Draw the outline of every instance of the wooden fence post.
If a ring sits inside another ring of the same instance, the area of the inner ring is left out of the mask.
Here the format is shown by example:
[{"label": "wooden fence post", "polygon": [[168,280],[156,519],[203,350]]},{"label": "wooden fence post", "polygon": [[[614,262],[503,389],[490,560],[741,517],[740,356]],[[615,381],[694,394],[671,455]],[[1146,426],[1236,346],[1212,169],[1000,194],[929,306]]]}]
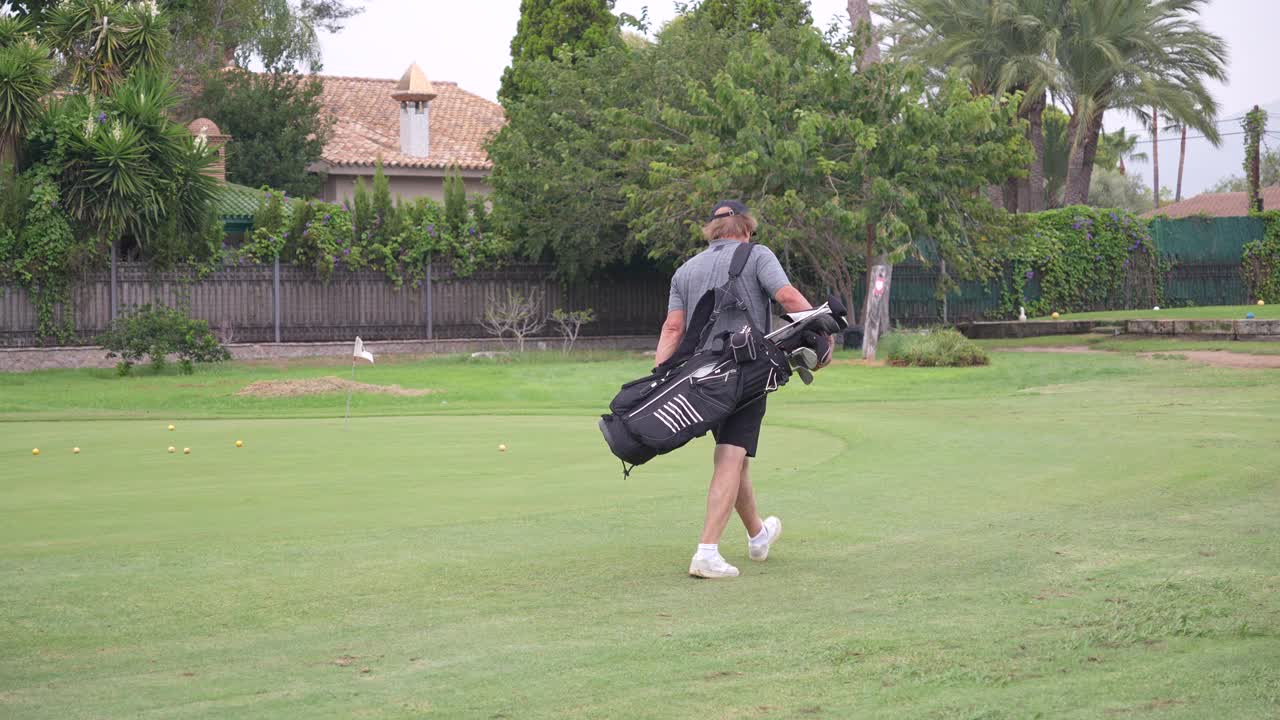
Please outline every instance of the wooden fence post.
[{"label": "wooden fence post", "polygon": [[110,283],[109,310],[110,320],[114,321],[118,312],[117,264],[117,243],[113,240],[111,245],[110,264]]},{"label": "wooden fence post", "polygon": [[872,265],[871,275],[872,285],[868,293],[868,302],[866,311],[863,344],[863,359],[868,360],[875,360],[877,346],[884,314],[883,307],[888,302],[891,277],[889,273],[889,266],[882,264]]},{"label": "wooden fence post", "polygon": [[273,264],[273,312],[274,340],[277,344],[281,342],[281,298],[280,275],[280,268],[279,255],[277,254],[274,259]]},{"label": "wooden fence post", "polygon": [[426,290],[425,308],[426,318],[426,339],[430,340],[434,340],[433,325],[434,316],[433,309],[433,263],[429,260],[426,271],[426,282],[425,286]]}]

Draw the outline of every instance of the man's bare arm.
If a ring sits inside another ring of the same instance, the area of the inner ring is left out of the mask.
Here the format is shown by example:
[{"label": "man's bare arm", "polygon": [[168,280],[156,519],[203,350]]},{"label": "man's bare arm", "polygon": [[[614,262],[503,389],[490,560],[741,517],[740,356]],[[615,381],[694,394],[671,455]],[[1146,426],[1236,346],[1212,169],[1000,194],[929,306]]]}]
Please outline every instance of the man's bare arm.
[{"label": "man's bare arm", "polygon": [[811,309],[812,306],[802,293],[793,286],[789,285],[785,285],[777,291],[774,297],[775,301],[779,303],[786,312],[791,313]]},{"label": "man's bare arm", "polygon": [[673,355],[684,335],[685,310],[672,310],[668,315],[661,328],[659,341],[656,351],[655,360],[656,364],[661,364]]}]

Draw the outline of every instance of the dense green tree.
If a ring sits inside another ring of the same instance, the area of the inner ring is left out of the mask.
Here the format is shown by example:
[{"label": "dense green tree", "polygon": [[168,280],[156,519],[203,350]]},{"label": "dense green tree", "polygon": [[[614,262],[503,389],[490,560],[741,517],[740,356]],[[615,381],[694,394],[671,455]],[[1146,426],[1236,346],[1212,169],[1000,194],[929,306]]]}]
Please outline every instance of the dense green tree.
[{"label": "dense green tree", "polygon": [[505,107],[521,99],[537,87],[526,71],[527,65],[539,59],[550,59],[565,51],[574,56],[585,56],[622,43],[618,19],[612,12],[613,0],[522,0],[516,34],[511,43],[512,63],[503,73],[498,97]]},{"label": "dense green tree", "polygon": [[771,28],[779,24],[795,26],[812,24],[812,19],[809,2],[805,0],[703,0],[696,7],[695,14],[718,29],[758,31]]},{"label": "dense green tree", "polygon": [[255,73],[239,69],[228,70],[211,76],[195,106],[199,113],[214,120],[223,131],[235,139],[227,148],[228,180],[253,187],[267,186],[283,190],[292,195],[309,196],[318,192],[322,179],[308,170],[309,166],[319,159],[331,131],[331,121],[323,110],[320,97],[323,87],[318,78],[293,72],[288,66],[271,68],[266,72]]},{"label": "dense green tree", "polygon": [[830,43],[813,27],[779,27],[763,32],[721,30],[695,16],[665,28],[652,48],[639,50],[611,49],[572,65],[547,61],[532,66],[549,99],[517,104],[491,148],[496,207],[528,253],[552,252],[565,272],[583,274],[640,250],[659,262],[674,264],[703,245],[698,232],[709,206],[720,197],[741,197],[762,219],[761,241],[790,250],[822,284],[839,291],[848,301],[861,271],[862,242],[868,225],[876,229],[876,252],[898,259],[910,254],[945,258],[957,274],[983,273],[982,259],[1003,233],[1006,218],[974,191],[1026,163],[1029,152],[1009,108],[989,98],[973,98],[962,84],[946,81],[941,92],[927,93],[921,75],[891,64],[856,72],[848,45]]}]

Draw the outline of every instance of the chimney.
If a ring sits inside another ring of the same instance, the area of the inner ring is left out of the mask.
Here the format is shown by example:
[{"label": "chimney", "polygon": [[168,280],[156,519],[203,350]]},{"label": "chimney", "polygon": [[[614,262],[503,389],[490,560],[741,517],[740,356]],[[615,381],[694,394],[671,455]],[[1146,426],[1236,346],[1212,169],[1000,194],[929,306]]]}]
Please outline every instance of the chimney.
[{"label": "chimney", "polygon": [[207,145],[216,151],[217,157],[207,170],[207,174],[220,182],[226,182],[225,153],[225,145],[231,138],[223,133],[214,122],[206,118],[198,118],[190,123],[187,127],[195,137],[197,143]]},{"label": "chimney", "polygon": [[422,70],[414,63],[405,71],[391,97],[400,103],[400,150],[402,154],[414,157],[427,157],[430,152],[429,131],[430,127],[429,116],[430,101],[436,97],[433,87]]}]

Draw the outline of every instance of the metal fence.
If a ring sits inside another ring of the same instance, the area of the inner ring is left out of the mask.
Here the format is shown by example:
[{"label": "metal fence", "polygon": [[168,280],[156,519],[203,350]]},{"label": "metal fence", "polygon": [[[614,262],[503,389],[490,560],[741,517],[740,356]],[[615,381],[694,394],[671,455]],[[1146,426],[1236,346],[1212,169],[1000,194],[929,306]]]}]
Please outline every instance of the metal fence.
[{"label": "metal fence", "polygon": [[[583,329],[583,335],[613,335],[655,333],[665,315],[669,279],[656,273],[636,272],[601,276],[588,283],[567,286],[554,279],[548,266],[520,265],[459,277],[447,268],[434,267],[429,282],[398,287],[376,272],[339,273],[327,283],[305,268],[261,266],[227,267],[199,280],[184,272],[150,272],[142,265],[120,264],[116,275],[119,308],[152,303],[184,308],[193,316],[206,320],[225,342],[300,342],[346,340],[358,334],[368,340],[435,339],[487,336],[481,324],[488,299],[505,297],[507,290],[542,293],[544,310],[593,308],[598,319]],[[71,303],[76,343],[89,343],[109,325],[112,316],[110,272],[88,274],[73,286]],[[36,309],[25,291],[13,286],[0,286],[0,346],[17,347],[38,345]],[[542,334],[555,335],[550,326]]]}]

